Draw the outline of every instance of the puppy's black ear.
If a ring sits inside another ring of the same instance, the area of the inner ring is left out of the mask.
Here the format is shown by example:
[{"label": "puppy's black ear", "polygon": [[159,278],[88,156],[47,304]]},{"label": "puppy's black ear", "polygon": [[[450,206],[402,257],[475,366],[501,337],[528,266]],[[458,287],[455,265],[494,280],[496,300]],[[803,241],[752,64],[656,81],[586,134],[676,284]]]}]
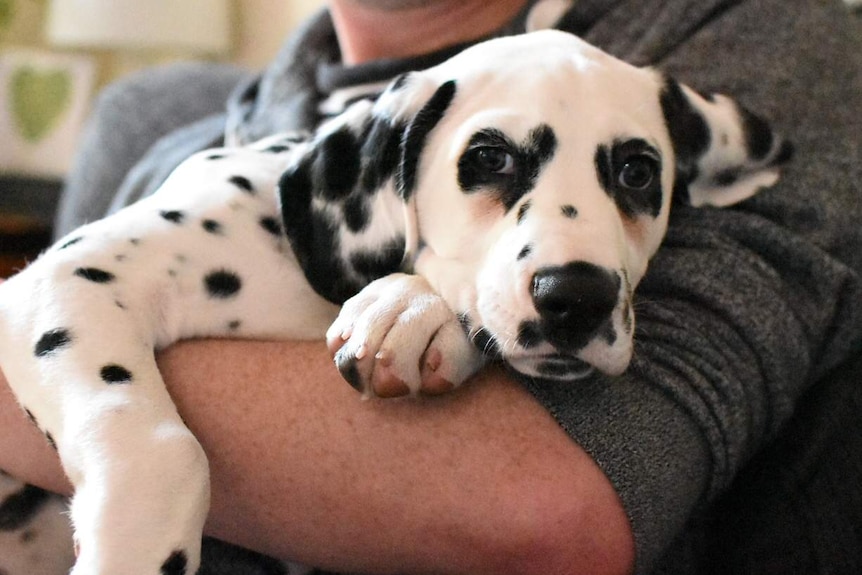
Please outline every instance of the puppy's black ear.
[{"label": "puppy's black ear", "polygon": [[418,164],[429,134],[442,118],[455,96],[456,88],[454,81],[447,81],[438,87],[427,101],[411,119],[404,133],[401,149],[401,154],[398,175],[398,191],[403,200],[407,200],[411,198],[416,186]]},{"label": "puppy's black ear", "polygon": [[342,114],[322,125],[308,142],[301,147],[279,182],[279,195],[285,232],[301,267],[314,290],[332,302],[341,303],[375,279],[410,266],[406,255],[414,243],[415,219],[412,215],[410,197],[415,186],[419,160],[428,135],[443,115],[454,95],[454,82],[437,87],[418,74],[409,74],[394,81],[376,102],[362,101],[355,103]]},{"label": "puppy's black ear", "polygon": [[660,102],[674,150],[676,166],[674,201],[699,206],[703,205],[726,206],[740,202],[754,195],[759,189],[773,185],[779,177],[778,166],[792,156],[792,146],[776,134],[767,122],[726,96],[718,95],[703,96],[670,78],[666,78],[660,97]]}]

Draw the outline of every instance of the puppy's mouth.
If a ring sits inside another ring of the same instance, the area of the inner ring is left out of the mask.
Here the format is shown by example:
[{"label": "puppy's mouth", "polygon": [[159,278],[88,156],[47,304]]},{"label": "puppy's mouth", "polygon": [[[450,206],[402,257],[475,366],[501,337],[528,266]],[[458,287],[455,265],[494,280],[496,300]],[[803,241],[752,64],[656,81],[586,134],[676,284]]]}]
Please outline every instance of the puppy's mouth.
[{"label": "puppy's mouth", "polygon": [[498,337],[485,327],[471,328],[470,316],[464,313],[460,315],[461,324],[472,343],[486,358],[503,361],[515,371],[523,375],[541,379],[559,381],[575,381],[588,377],[595,371],[600,369],[577,356],[575,352],[568,352],[553,348],[546,343],[536,342],[536,349],[528,350],[506,348],[500,345]]},{"label": "puppy's mouth", "polygon": [[528,376],[557,381],[573,381],[582,379],[587,377],[595,371],[595,367],[573,355],[557,353],[552,354],[532,355],[505,358],[505,360],[515,371]]}]

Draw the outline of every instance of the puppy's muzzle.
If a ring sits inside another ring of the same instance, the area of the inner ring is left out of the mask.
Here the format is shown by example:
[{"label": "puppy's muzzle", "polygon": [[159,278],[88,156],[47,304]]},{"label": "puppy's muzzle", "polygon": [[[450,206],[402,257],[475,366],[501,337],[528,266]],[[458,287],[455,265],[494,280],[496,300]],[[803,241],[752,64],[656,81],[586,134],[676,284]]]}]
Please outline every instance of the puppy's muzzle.
[{"label": "puppy's muzzle", "polygon": [[539,315],[538,329],[544,338],[562,353],[574,353],[586,346],[609,320],[618,302],[621,281],[617,274],[590,263],[581,261],[570,263],[563,266],[540,269],[533,277],[531,287],[532,301]]}]

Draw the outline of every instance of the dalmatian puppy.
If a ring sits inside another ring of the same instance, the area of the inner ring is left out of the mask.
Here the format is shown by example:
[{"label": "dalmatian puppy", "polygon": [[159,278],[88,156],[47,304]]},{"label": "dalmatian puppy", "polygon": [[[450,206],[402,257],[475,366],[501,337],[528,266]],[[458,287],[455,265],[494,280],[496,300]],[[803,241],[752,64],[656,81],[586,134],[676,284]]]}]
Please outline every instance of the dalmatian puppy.
[{"label": "dalmatian puppy", "polygon": [[70,510],[78,553],[73,575],[194,573],[199,564],[201,534],[209,499],[207,458],[173,406],[154,360],[154,351],[186,337],[326,338],[341,374],[368,397],[444,392],[462,383],[490,357],[527,376],[575,381],[594,370],[619,375],[633,353],[633,291],[665,234],[671,200],[722,207],[742,200],[775,181],[787,148],[762,120],[723,95],[705,97],[654,70],[634,68],[563,32],[546,31],[481,43],[433,69],[398,77],[377,100],[359,102],[306,139],[280,135],[250,146],[204,151],[180,165],[155,195],[63,238],[29,267],[0,286],[0,364],[19,402],[56,448],[75,491]]}]

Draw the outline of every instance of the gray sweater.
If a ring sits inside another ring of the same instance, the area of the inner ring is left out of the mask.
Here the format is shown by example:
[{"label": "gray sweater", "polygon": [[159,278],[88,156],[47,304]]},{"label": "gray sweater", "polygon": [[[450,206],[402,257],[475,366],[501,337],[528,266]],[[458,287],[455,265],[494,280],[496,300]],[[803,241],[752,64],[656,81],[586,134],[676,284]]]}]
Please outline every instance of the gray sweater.
[{"label": "gray sweater", "polygon": [[[614,484],[630,516],[637,543],[638,572],[682,572],[680,534],[703,535],[703,519],[751,459],[769,452],[771,442],[808,423],[791,418],[804,396],[818,402],[817,390],[848,374],[836,375],[833,370],[862,355],[862,149],[862,30],[838,0],[578,0],[558,24],[619,57],[640,65],[655,65],[703,92],[726,92],[767,118],[795,143],[796,153],[778,185],[731,210],[674,208],[666,241],[638,289],[636,351],[632,366],[624,376],[612,379],[596,378],[576,386],[527,381],[523,382],[571,436],[589,451]],[[151,191],[178,162],[194,151],[219,142],[224,131],[244,142],[283,129],[310,128],[321,119],[319,103],[340,87],[393,77],[398,72],[435,63],[446,53],[408,61],[386,61],[351,69],[341,67],[331,20],[325,12],[306,23],[261,76],[242,83],[229,100],[227,110],[163,137],[129,174],[114,202],[114,209]],[[76,195],[73,175],[67,205],[100,205]],[[500,34],[523,30],[526,12]],[[676,538],[673,554],[664,554]]]}]

